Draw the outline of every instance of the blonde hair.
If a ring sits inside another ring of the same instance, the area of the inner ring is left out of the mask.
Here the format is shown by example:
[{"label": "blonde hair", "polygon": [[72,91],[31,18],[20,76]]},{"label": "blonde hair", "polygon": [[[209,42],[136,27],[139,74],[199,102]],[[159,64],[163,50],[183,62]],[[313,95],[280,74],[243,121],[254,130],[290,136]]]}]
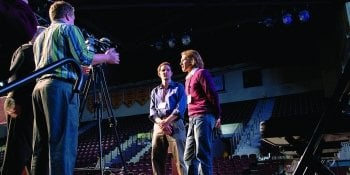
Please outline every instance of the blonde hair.
[{"label": "blonde hair", "polygon": [[192,67],[200,68],[204,68],[204,63],[201,56],[200,55],[198,51],[191,49],[190,50],[186,50],[182,52],[181,53],[182,56],[189,59],[191,62]]}]

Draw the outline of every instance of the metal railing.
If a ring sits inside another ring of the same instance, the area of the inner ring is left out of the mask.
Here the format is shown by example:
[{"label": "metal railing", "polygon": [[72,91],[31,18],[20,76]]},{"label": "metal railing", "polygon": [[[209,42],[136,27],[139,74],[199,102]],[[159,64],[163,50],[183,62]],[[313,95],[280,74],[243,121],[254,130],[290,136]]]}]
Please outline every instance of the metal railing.
[{"label": "metal railing", "polygon": [[82,71],[80,65],[77,61],[72,58],[66,58],[50,64],[44,67],[34,71],[27,76],[23,78],[14,81],[0,88],[0,96],[5,95],[6,93],[15,89],[22,85],[26,84],[32,81],[35,81],[35,79],[61,66],[65,64],[71,64],[76,71],[78,78],[75,83],[73,88],[74,92],[80,92],[82,88],[83,84],[83,76]]}]

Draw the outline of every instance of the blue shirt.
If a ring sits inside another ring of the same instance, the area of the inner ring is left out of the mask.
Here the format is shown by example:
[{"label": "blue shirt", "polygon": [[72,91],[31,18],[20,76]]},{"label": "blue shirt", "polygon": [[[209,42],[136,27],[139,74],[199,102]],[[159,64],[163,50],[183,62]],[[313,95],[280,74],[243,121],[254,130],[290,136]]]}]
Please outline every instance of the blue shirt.
[{"label": "blue shirt", "polygon": [[[150,109],[150,113],[149,117],[154,123],[156,117],[162,118],[166,117],[170,115],[175,115],[179,117],[178,119],[184,119],[184,115],[187,105],[187,99],[185,92],[184,87],[181,83],[175,82],[174,83],[173,81],[169,83],[168,89],[166,89],[161,85],[159,85],[152,90],[151,92]],[[164,105],[160,104],[163,103]]]}]

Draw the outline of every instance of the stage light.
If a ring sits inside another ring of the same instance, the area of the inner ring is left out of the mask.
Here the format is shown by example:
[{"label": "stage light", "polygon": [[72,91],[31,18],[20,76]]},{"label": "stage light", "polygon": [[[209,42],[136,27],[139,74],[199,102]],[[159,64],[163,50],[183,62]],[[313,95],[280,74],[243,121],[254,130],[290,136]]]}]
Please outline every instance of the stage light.
[{"label": "stage light", "polygon": [[304,23],[305,22],[309,21],[310,19],[310,12],[307,10],[303,10],[299,12],[298,15],[299,21]]},{"label": "stage light", "polygon": [[291,14],[287,12],[285,13],[283,13],[282,18],[282,20],[283,24],[287,25],[291,25],[293,23],[293,19],[292,14]]},{"label": "stage light", "polygon": [[268,18],[265,18],[261,21],[259,23],[264,25],[265,27],[269,28],[274,26],[274,20],[270,17],[266,17]]},{"label": "stage light", "polygon": [[185,35],[182,35],[181,40],[182,44],[185,46],[189,45],[191,41],[191,37],[187,34],[183,34]]},{"label": "stage light", "polygon": [[150,47],[154,48],[157,50],[162,50],[167,48],[165,47],[172,49],[177,47],[186,46],[191,45],[189,44],[193,41],[192,40],[190,33],[189,35],[190,31],[185,31],[187,32],[181,32],[184,34],[169,33],[171,34],[165,34],[160,37],[160,39],[155,40],[150,43]]},{"label": "stage light", "polygon": [[176,44],[176,39],[174,37],[170,37],[167,42],[169,47],[170,48],[174,48]]},{"label": "stage light", "polygon": [[163,43],[160,41],[156,41],[153,46],[158,50],[162,50],[163,46]]}]

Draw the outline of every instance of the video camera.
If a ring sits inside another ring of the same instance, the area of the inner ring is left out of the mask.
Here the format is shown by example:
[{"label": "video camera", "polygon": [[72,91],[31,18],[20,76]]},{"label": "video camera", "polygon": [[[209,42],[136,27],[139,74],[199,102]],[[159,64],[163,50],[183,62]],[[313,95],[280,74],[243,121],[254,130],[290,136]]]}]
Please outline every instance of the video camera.
[{"label": "video camera", "polygon": [[93,35],[89,35],[91,36],[88,36],[85,42],[87,45],[88,50],[93,51],[95,53],[103,53],[107,51],[109,49],[115,47],[113,48],[117,49],[117,46],[112,43],[109,38],[103,37],[99,39],[95,38]]}]

